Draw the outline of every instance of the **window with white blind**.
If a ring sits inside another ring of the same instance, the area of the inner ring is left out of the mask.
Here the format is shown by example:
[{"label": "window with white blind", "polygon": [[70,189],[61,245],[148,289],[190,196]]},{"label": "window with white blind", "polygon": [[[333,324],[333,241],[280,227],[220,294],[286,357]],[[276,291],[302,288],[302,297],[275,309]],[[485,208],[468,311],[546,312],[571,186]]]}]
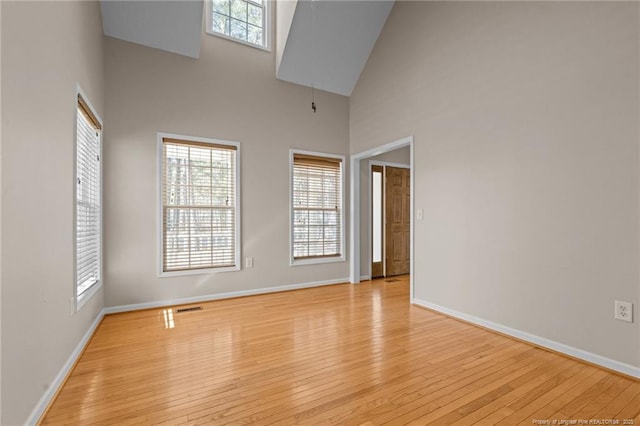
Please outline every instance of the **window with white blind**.
[{"label": "window with white blind", "polygon": [[225,38],[265,50],[269,50],[268,39],[268,0],[206,0],[207,22],[207,33]]},{"label": "window with white blind", "polygon": [[238,144],[202,138],[186,137],[177,135],[159,134],[161,157],[161,275],[177,275],[239,269],[239,199]]},{"label": "window with white blind", "polygon": [[343,167],[344,157],[340,156],[299,151],[291,151],[291,210],[291,260],[293,265],[300,264],[318,263],[344,260],[344,222],[343,199]]},{"label": "window with white blind", "polygon": [[[76,221],[75,234],[75,290],[76,302],[88,296],[91,288],[97,288],[101,280],[101,258],[102,254],[101,239],[101,132],[102,128],[100,120],[82,95],[78,93],[77,100],[76,125],[76,157],[75,217]],[[80,304],[76,303],[76,309]]]}]

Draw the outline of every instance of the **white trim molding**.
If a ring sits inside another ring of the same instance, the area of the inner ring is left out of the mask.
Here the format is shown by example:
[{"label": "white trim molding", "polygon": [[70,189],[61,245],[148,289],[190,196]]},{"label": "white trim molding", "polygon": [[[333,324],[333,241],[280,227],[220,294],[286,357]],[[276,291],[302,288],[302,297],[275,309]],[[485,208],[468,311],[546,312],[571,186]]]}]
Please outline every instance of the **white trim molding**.
[{"label": "white trim molding", "polygon": [[70,373],[101,322],[105,314],[103,308],[98,314],[61,369],[38,402],[36,406],[29,416],[25,424],[28,425],[36,425],[48,407],[55,397],[59,389],[64,383],[66,378]]},{"label": "white trim molding", "polygon": [[390,143],[355,154],[350,156],[350,251],[350,282],[355,284],[360,282],[361,271],[360,270],[360,223],[361,219],[360,202],[360,161],[365,159],[408,146],[410,147],[410,163],[409,167],[411,171],[410,178],[410,254],[410,300],[414,300],[414,209],[415,187],[414,148],[414,136],[409,136]]},{"label": "white trim molding", "polygon": [[451,309],[426,301],[416,298],[411,300],[413,304],[468,322],[529,343],[538,346],[585,361],[592,364],[630,376],[640,379],[640,367],[634,366],[599,355],[548,339],[529,333],[486,320],[481,318]]},{"label": "white trim molding", "polygon": [[374,165],[381,166],[396,167],[394,168],[410,169],[411,167],[410,165],[406,164],[391,162],[382,161],[374,160],[369,160],[369,164],[370,166]]}]

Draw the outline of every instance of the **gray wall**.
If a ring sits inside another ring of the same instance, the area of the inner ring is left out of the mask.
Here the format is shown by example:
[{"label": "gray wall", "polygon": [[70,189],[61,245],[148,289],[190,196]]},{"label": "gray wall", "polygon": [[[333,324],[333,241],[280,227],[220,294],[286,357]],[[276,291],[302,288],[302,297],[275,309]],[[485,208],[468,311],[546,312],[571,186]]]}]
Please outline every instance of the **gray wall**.
[{"label": "gray wall", "polygon": [[[348,262],[289,267],[289,148],[348,155],[348,98],[323,92],[316,93],[317,113],[311,111],[311,89],[276,80],[274,76],[275,54],[252,48],[213,36],[203,35],[200,59],[195,60],[109,38],[105,40],[106,96],[108,129],[105,133],[105,164],[106,306],[149,302],[327,280],[347,280]],[[158,131],[236,141],[241,143],[242,258],[253,257],[255,267],[236,272],[165,278],[157,277],[157,147],[156,136]]]},{"label": "gray wall", "polygon": [[[1,296],[2,292],[2,256],[1,249],[2,245],[1,243],[2,239],[1,234],[2,229],[1,225],[2,221],[1,219],[2,205],[1,203],[2,199],[2,191],[0,191],[0,423],[2,418],[2,367],[1,369],[2,361],[2,321],[1,323],[2,315],[2,300]],[[2,37],[2,7],[0,3],[0,99],[1,101],[2,85],[1,83],[2,79],[1,53]],[[0,188],[2,188],[2,178],[1,180],[2,162],[1,156],[2,146],[2,103],[0,100]]]},{"label": "gray wall", "polygon": [[424,209],[424,220],[415,223],[415,298],[537,335],[628,364],[640,366],[640,321],[631,324],[613,320],[613,299],[631,301],[639,308],[639,99],[639,4],[634,2],[397,2],[364,70],[350,103],[350,151],[355,153],[414,134],[415,209]]},{"label": "gray wall", "polygon": [[104,305],[101,290],[76,315],[70,316],[70,300],[73,296],[74,277],[73,242],[74,137],[75,83],[79,83],[101,116],[104,112],[102,47],[103,41],[99,6],[98,2],[2,2],[2,9],[2,199],[2,308],[2,416],[0,424],[11,425],[24,423]]}]

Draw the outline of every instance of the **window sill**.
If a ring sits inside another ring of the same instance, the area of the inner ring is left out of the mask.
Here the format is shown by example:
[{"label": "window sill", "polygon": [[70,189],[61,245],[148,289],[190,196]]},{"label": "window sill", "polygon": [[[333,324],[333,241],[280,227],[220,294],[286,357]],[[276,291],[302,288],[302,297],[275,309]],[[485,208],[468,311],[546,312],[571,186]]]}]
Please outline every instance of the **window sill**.
[{"label": "window sill", "polygon": [[321,264],[336,263],[345,262],[346,260],[345,256],[341,256],[339,257],[313,258],[311,259],[300,259],[294,260],[293,258],[290,262],[290,266],[299,266],[310,265]]},{"label": "window sill", "polygon": [[271,49],[269,45],[265,46],[262,46],[251,43],[220,33],[214,31],[206,30],[206,34],[217,37],[244,45],[250,47],[267,52],[271,52]]},{"label": "window sill", "polygon": [[82,307],[102,288],[102,283],[103,282],[99,281],[92,286],[79,296],[76,298],[76,302],[75,313],[79,312]]},{"label": "window sill", "polygon": [[160,272],[158,275],[159,278],[163,278],[181,276],[198,275],[202,275],[215,273],[226,272],[240,271],[240,266],[231,266],[229,267],[212,268],[200,269],[184,270],[180,271]]}]

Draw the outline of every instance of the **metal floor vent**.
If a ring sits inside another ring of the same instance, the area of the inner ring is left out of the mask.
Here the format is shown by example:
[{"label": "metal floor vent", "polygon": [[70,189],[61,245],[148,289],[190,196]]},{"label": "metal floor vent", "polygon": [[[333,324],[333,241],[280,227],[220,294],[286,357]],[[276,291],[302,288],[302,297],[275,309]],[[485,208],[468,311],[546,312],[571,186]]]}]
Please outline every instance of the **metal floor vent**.
[{"label": "metal floor vent", "polygon": [[397,279],[385,279],[386,284],[387,283],[391,283],[398,282],[401,280]]},{"label": "metal floor vent", "polygon": [[202,310],[202,307],[200,306],[194,306],[196,307],[191,307],[176,309],[176,313],[181,313],[186,312],[197,311]]}]

